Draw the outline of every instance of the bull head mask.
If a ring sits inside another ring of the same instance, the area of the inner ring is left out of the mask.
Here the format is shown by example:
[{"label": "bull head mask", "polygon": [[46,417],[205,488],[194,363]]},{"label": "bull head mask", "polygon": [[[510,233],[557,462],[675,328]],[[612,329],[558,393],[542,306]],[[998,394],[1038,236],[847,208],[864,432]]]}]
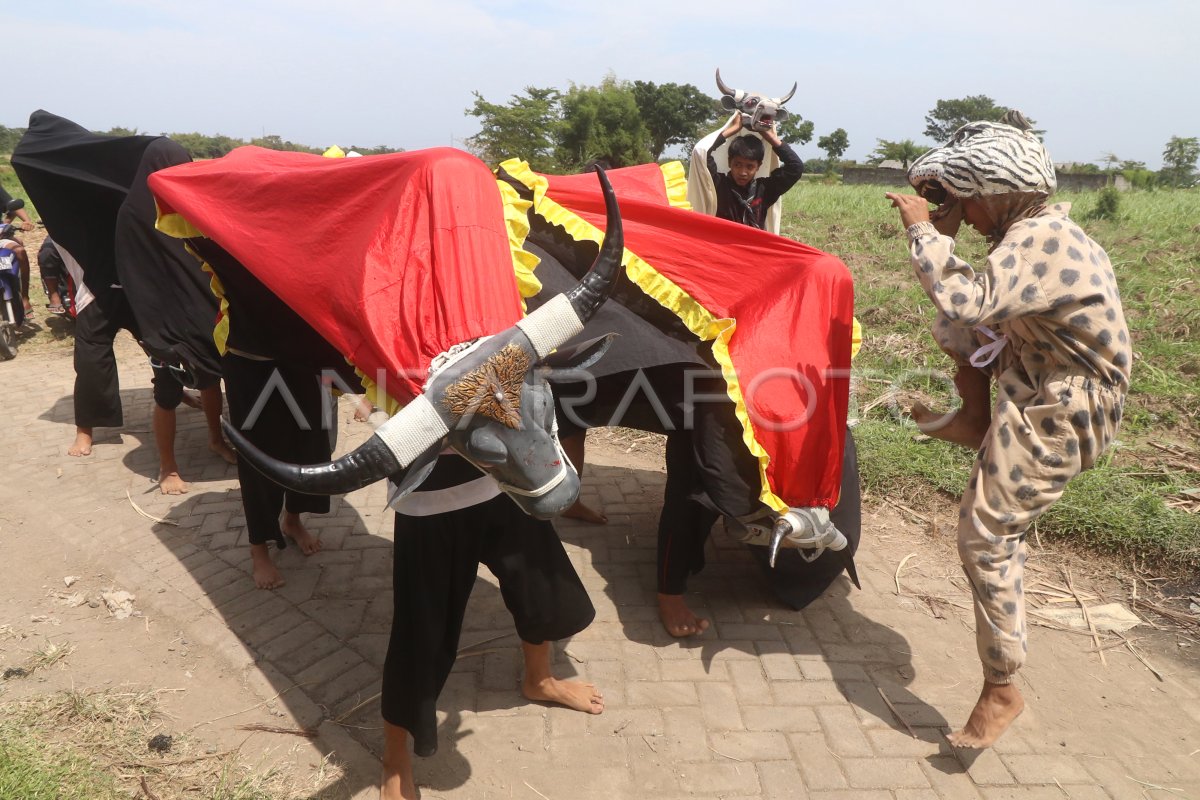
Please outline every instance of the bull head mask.
[{"label": "bull head mask", "polygon": [[599,358],[610,344],[607,337],[547,361],[549,354],[579,332],[613,290],[619,276],[624,246],[621,220],[614,192],[603,171],[597,170],[606,202],[607,228],[599,253],[590,270],[572,290],[556,296],[511,328],[490,337],[458,345],[435,360],[422,393],[374,432],[373,436],[354,451],[326,464],[302,465],[284,463],[265,454],[223,420],[224,430],[243,458],[262,473],[287,489],[310,494],[346,494],[387,476],[400,484],[402,492],[413,490],[430,472],[439,452],[447,445],[498,481],[502,489],[528,514],[547,520],[573,505],[579,490],[579,476],[559,446],[551,389],[539,367],[551,363],[554,368],[586,366]]},{"label": "bull head mask", "polygon": [[737,111],[742,114],[744,126],[750,130],[760,132],[770,129],[774,123],[786,120],[789,112],[782,106],[795,95],[798,84],[794,83],[792,88],[784,97],[774,98],[761,94],[732,89],[723,82],[718,68],[716,74],[716,82],[721,95],[722,106],[728,111]]}]

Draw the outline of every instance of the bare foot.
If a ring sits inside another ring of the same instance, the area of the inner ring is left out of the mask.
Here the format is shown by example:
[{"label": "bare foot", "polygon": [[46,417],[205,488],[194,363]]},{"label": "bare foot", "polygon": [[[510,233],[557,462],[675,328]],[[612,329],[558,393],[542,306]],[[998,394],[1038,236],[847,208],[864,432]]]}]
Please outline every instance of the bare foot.
[{"label": "bare foot", "polygon": [[218,455],[229,464],[237,464],[237,458],[236,453],[223,438],[218,441],[210,441],[208,445],[210,450]]},{"label": "bare foot", "polygon": [[77,428],[77,433],[74,442],[68,449],[67,454],[71,456],[80,457],[91,455],[92,451],[93,438],[90,429],[86,431],[82,429]]},{"label": "bare foot", "polygon": [[1024,709],[1024,700],[1015,684],[994,684],[985,682],[982,692],[963,729],[946,737],[954,747],[982,749],[991,746],[1008,728]]},{"label": "bare foot", "polygon": [[385,741],[385,750],[382,758],[383,772],[379,796],[381,800],[418,800],[420,793],[415,782],[412,757],[408,749],[408,734],[404,729],[384,721]]},{"label": "bare foot", "polygon": [[354,416],[355,421],[362,422],[366,422],[375,409],[371,402],[366,396],[362,396],[356,406]]},{"label": "bare foot", "polygon": [[251,545],[251,553],[253,568],[253,577],[258,588],[270,590],[282,587],[285,583],[284,579],[272,560],[267,544],[261,545]]},{"label": "bare foot", "polygon": [[320,539],[309,532],[303,525],[297,515],[286,513],[280,527],[282,532],[296,543],[305,555],[311,555],[319,552],[322,548]]},{"label": "bare foot", "polygon": [[665,628],[670,635],[676,637],[685,637],[694,635],[704,632],[709,626],[709,622],[705,619],[697,617],[686,604],[682,595],[669,595],[661,593],[657,594],[660,618]]},{"label": "bare foot", "polygon": [[563,517],[579,520],[593,524],[607,524],[608,520],[607,516],[601,512],[593,509],[586,505],[581,501],[577,501],[568,509],[562,513]]},{"label": "bare foot", "polygon": [[188,492],[188,484],[184,482],[177,471],[171,471],[167,472],[160,472],[158,479],[161,493],[165,495],[180,495]]},{"label": "bare foot", "polygon": [[522,693],[527,699],[558,704],[576,710],[598,715],[604,711],[603,695],[594,685],[577,681],[567,681],[549,677],[537,681],[523,680]]},{"label": "bare foot", "polygon": [[915,402],[909,414],[917,425],[919,430],[926,435],[976,450],[981,447],[990,425],[990,416],[966,415],[961,410],[945,414],[940,414],[929,409],[922,402]]}]

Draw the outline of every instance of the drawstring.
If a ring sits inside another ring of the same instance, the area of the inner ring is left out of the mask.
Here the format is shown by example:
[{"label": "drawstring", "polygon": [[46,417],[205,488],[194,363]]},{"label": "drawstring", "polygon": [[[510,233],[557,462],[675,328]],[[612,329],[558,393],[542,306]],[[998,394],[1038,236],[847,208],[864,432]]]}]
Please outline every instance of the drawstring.
[{"label": "drawstring", "polygon": [[970,364],[975,367],[980,368],[990,365],[999,355],[1008,342],[1008,336],[996,333],[986,326],[980,325],[975,329],[991,339],[992,341],[978,348],[970,357]]}]

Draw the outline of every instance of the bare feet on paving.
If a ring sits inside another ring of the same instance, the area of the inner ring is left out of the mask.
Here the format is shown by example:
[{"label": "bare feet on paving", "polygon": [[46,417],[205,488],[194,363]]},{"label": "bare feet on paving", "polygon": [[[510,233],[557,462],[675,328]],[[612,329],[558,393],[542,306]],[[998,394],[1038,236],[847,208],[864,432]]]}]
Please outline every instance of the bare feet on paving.
[{"label": "bare feet on paving", "polygon": [[404,729],[384,721],[385,737],[385,749],[382,760],[383,772],[380,790],[380,800],[418,800],[420,793],[416,786],[413,769],[412,757],[408,749],[408,734]]},{"label": "bare feet on paving", "polygon": [[375,409],[373,405],[366,396],[362,396],[356,405],[354,415],[355,421],[364,422],[368,420]]},{"label": "bare feet on paving", "polygon": [[964,728],[960,731],[947,735],[948,740],[954,747],[981,749],[991,746],[1008,728],[1024,709],[1024,700],[1015,684],[994,684],[985,682],[980,696]]},{"label": "bare feet on paving", "polygon": [[159,473],[158,480],[161,493],[165,495],[179,495],[187,493],[189,488],[187,483],[183,480],[177,471],[172,470]]},{"label": "bare feet on paving", "polygon": [[593,509],[586,505],[581,501],[577,501],[561,515],[564,517],[579,520],[593,524],[607,524],[608,520],[607,516],[601,512]]},{"label": "bare feet on paving", "polygon": [[93,437],[91,428],[77,427],[77,433],[74,441],[67,451],[67,455],[78,457],[87,456],[92,453]]},{"label": "bare feet on paving", "polygon": [[945,414],[940,414],[929,409],[922,403],[915,402],[911,410],[910,414],[921,432],[931,437],[957,444],[976,451],[980,448],[990,425],[990,415],[964,414],[963,409]]},{"label": "bare feet on paving", "polygon": [[709,622],[705,619],[696,616],[686,604],[682,595],[669,595],[660,593],[657,595],[659,610],[659,616],[665,628],[670,635],[676,637],[686,637],[701,633],[709,627]]},{"label": "bare feet on paving", "polygon": [[287,536],[292,539],[305,555],[311,555],[320,551],[322,547],[320,539],[308,531],[303,525],[298,514],[294,514],[290,512],[285,512],[281,527],[282,532]]},{"label": "bare feet on paving", "polygon": [[270,590],[282,587],[285,583],[284,579],[272,560],[269,549],[269,545],[265,544],[250,545],[253,569],[253,578],[258,588]]},{"label": "bare feet on paving", "polygon": [[544,677],[535,681],[526,676],[522,685],[522,693],[529,700],[559,704],[572,709],[598,715],[604,711],[604,702],[602,693],[592,684],[575,681],[560,680],[553,677]]},{"label": "bare feet on paving", "polygon": [[214,452],[230,465],[237,464],[237,458],[236,453],[228,443],[223,438],[218,441],[210,441],[208,445],[210,451]]}]

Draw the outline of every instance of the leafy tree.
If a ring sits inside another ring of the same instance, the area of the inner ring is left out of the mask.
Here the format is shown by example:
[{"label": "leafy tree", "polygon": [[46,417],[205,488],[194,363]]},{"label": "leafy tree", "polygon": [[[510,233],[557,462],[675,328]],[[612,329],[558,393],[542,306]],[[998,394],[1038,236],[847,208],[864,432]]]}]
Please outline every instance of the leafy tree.
[{"label": "leafy tree", "polygon": [[1163,167],[1160,173],[1163,183],[1169,186],[1180,187],[1190,187],[1196,183],[1196,164],[1200,156],[1200,139],[1193,137],[1184,138],[1172,135],[1163,152]]},{"label": "leafy tree", "polygon": [[0,153],[11,153],[25,132],[25,128],[8,128],[4,126],[0,126]]},{"label": "leafy tree", "polygon": [[107,131],[101,132],[96,132],[106,136],[121,137],[135,136],[140,134],[136,128],[128,128],[116,126]]},{"label": "leafy tree", "polygon": [[631,90],[649,138],[649,149],[651,158],[656,161],[661,159],[665,150],[672,145],[687,145],[703,135],[703,127],[714,120],[719,103],[692,84],[656,84],[644,81],[634,81]]},{"label": "leafy tree", "polygon": [[615,168],[652,161],[650,135],[630,85],[609,74],[598,87],[573,86],[561,99],[562,120],[558,128],[560,135],[555,152],[559,167],[577,172],[593,159],[602,159]]},{"label": "leafy tree", "polygon": [[474,104],[466,113],[480,119],[481,131],[466,140],[470,150],[488,163],[497,163],[511,157],[526,159],[534,170],[552,172],[557,168],[555,152],[561,120],[561,92],[551,88],[526,87],[524,95],[514,95],[506,106],[487,102],[480,93],[474,92]]},{"label": "leafy tree", "polygon": [[849,146],[848,134],[844,129],[838,128],[828,135],[818,138],[817,147],[826,152],[831,169],[840,159]]},{"label": "leafy tree", "polygon": [[245,141],[219,134],[209,135],[195,132],[191,133],[171,133],[166,135],[185,148],[194,159],[208,159],[221,157],[237,147],[245,145]]},{"label": "leafy tree", "polygon": [[323,152],[323,149],[297,144],[283,139],[278,135],[272,134],[254,138],[250,142],[251,145],[274,150],[296,152],[319,153]]},{"label": "leafy tree", "polygon": [[[975,95],[960,99],[938,100],[936,106],[925,116],[926,126],[924,135],[937,142],[947,142],[956,129],[969,122],[981,120],[998,121],[1009,108],[1004,106],[997,105],[993,99],[985,95]],[[1035,130],[1031,132],[1040,136],[1045,131]]]},{"label": "leafy tree", "polygon": [[877,165],[882,162],[888,160],[900,161],[904,169],[908,168],[911,162],[931,148],[915,144],[911,139],[896,141],[891,141],[877,138],[877,146],[873,153],[873,157],[867,162]]},{"label": "leafy tree", "polygon": [[346,152],[353,151],[366,155],[377,155],[404,152],[405,148],[395,148],[381,144],[371,148],[355,145],[351,145]]},{"label": "leafy tree", "polygon": [[777,132],[781,139],[791,145],[801,145],[809,143],[812,139],[814,134],[814,123],[809,120],[805,120],[798,114],[789,111],[788,118],[777,124]]}]

